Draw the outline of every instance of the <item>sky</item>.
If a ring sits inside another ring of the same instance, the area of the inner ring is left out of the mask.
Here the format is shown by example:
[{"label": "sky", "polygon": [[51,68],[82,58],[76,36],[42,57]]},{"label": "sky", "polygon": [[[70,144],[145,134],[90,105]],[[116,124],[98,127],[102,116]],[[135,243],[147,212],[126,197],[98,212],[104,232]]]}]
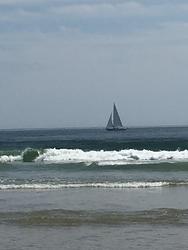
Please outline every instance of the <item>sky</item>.
[{"label": "sky", "polygon": [[188,0],[182,0],[31,0],[0,0],[0,129],[25,128],[87,127],[106,126],[114,102],[115,102],[123,122],[126,126],[145,126],[188,125]]}]

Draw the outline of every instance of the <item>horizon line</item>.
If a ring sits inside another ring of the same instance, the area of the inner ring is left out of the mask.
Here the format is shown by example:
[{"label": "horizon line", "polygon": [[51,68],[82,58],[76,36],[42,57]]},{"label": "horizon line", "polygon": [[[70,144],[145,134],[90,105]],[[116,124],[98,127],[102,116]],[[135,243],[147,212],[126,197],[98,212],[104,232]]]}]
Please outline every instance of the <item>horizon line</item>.
[{"label": "horizon line", "polygon": [[[70,129],[104,129],[105,131],[105,126],[68,126],[64,127],[32,127],[34,128],[30,127],[26,128],[22,127],[18,128],[0,128],[0,131],[12,131],[29,130],[53,130]],[[133,125],[131,126],[127,126],[127,129],[142,128],[171,128],[175,127],[179,128],[184,127],[184,128],[188,127],[188,124],[180,125],[169,124],[167,125],[143,125],[137,126]]]}]

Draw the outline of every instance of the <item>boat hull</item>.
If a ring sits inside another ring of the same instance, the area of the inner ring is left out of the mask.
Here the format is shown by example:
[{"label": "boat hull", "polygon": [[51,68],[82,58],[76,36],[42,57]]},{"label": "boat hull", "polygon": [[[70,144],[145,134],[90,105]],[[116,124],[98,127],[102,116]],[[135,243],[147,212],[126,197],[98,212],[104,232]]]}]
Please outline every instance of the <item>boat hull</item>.
[{"label": "boat hull", "polygon": [[114,127],[112,128],[106,128],[107,131],[123,131],[128,129],[124,127]]}]

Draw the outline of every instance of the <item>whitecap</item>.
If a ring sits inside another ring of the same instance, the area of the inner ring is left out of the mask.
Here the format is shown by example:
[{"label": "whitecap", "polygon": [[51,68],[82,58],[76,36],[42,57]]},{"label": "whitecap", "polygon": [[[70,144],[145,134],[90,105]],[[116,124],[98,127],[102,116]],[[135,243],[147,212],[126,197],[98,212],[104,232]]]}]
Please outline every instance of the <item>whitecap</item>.
[{"label": "whitecap", "polygon": [[103,151],[105,150],[97,151],[84,151],[80,149],[57,149],[46,149],[44,153],[37,157],[36,161],[48,162],[53,163],[85,163],[89,165],[91,163],[96,163],[99,165],[116,165],[137,164],[150,163],[165,162],[188,161],[188,150],[180,151],[179,150],[173,151],[160,151],[140,150],[128,149],[117,151]]}]

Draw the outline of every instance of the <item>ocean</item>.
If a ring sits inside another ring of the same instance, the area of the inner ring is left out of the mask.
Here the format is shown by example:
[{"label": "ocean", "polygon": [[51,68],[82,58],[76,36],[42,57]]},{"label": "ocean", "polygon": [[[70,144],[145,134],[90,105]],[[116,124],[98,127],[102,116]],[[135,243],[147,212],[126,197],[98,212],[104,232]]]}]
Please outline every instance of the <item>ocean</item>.
[{"label": "ocean", "polygon": [[122,249],[187,249],[188,241],[186,232],[188,225],[188,127],[157,127],[153,128],[130,128],[125,131],[107,131],[101,128],[85,129],[0,130],[0,249],[29,250],[39,249],[52,250],[69,250]]}]

